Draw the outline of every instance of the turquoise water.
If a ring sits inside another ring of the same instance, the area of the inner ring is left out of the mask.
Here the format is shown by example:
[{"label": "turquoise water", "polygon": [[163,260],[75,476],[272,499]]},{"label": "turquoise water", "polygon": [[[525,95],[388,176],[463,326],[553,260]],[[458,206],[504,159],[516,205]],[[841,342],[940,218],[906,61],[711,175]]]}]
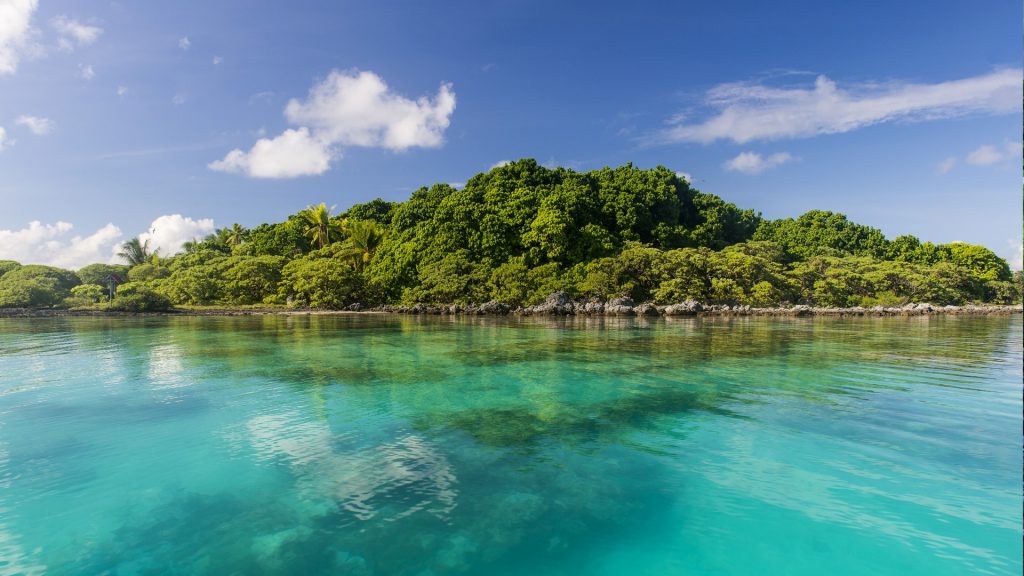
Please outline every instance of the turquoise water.
[{"label": "turquoise water", "polygon": [[689,574],[1022,574],[1022,325],[1020,317],[873,319],[688,319],[557,321],[500,319],[305,316],[238,318],[88,318],[0,320],[0,574],[403,574],[656,575]]}]

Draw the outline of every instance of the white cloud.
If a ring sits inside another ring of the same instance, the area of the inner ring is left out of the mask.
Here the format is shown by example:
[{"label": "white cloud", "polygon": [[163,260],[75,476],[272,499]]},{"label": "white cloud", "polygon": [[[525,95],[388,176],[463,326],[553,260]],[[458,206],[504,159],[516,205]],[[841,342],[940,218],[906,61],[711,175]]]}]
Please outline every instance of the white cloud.
[{"label": "white cloud", "polygon": [[688,183],[692,183],[693,181],[692,177],[689,173],[680,171],[676,171],[676,176],[684,180]]},{"label": "white cloud", "polygon": [[730,83],[717,86],[706,92],[705,104],[715,113],[702,123],[682,124],[682,116],[671,126],[660,132],[655,140],[662,142],[693,142],[708,143],[723,139],[739,143],[763,140],[811,137],[824,134],[844,133],[871,125],[895,121],[924,121],[974,114],[997,114],[1019,112],[1022,98],[1022,69],[1001,70],[965,79],[929,84],[895,82],[852,85],[844,90],[826,76],[818,76],[813,87],[781,88],[752,83]]},{"label": "white cloud", "polygon": [[33,221],[25,228],[18,230],[0,230],[0,259],[12,259],[25,264],[34,263],[76,269],[91,263],[108,261],[113,247],[117,244],[122,235],[120,229],[111,223],[86,236],[72,235],[73,225],[59,220],[56,224],[43,224],[38,221]]},{"label": "white cloud", "polygon": [[174,95],[171,100],[172,104],[179,106],[185,103],[187,99],[185,95],[179,93]]},{"label": "white cloud", "polygon": [[28,46],[32,34],[31,19],[38,5],[38,0],[0,0],[0,76],[15,73],[18,63]]},{"label": "white cloud", "polygon": [[128,92],[128,88],[126,86],[120,85],[116,88],[116,92],[119,97],[123,97]]},{"label": "white cloud", "polygon": [[20,115],[15,120],[16,125],[24,126],[36,135],[45,135],[53,131],[55,125],[53,121],[47,118],[28,115]]},{"label": "white cloud", "polygon": [[758,174],[770,169],[780,166],[795,159],[789,153],[785,152],[776,153],[765,157],[756,152],[743,152],[735,157],[725,162],[723,166],[726,170],[740,172],[746,174]]},{"label": "white cloud", "polygon": [[184,50],[188,50],[191,46],[191,40],[186,36],[178,39],[178,45],[180,49]]},{"label": "white cloud", "polygon": [[455,96],[450,84],[442,84],[435,99],[422,97],[414,101],[393,93],[380,77],[369,71],[348,73],[333,71],[324,81],[312,88],[306,103],[295,99],[290,100],[285,109],[285,115],[293,124],[309,126],[321,137],[338,144],[371,147],[382,147],[398,151],[413,147],[437,147],[443,143],[443,134],[449,125],[455,106]]},{"label": "white cloud", "polygon": [[[126,238],[116,225],[109,223],[88,235],[74,235],[72,223],[59,221],[54,224],[44,224],[38,221],[32,221],[24,228],[17,230],[0,230],[0,259],[11,259],[26,264],[42,264],[72,269],[77,269],[92,263],[122,261],[116,255]],[[213,219],[192,219],[178,214],[159,216],[151,224],[148,232],[138,235],[143,242],[150,240],[150,249],[159,249],[162,256],[169,256],[181,251],[184,242],[193,239],[201,239],[215,230]]]},{"label": "white cloud", "polygon": [[290,129],[272,139],[260,139],[248,153],[235,149],[223,158],[208,165],[211,169],[232,172],[241,172],[253,177],[280,178],[324,173],[329,168],[330,162],[341,157],[338,146],[380,147],[400,152],[411,147],[437,147],[443,144],[443,136],[455,107],[455,96],[450,84],[442,84],[435,98],[422,97],[414,101],[392,92],[382,79],[372,72],[344,72],[332,71],[325,80],[313,86],[306,101],[291,99],[285,108],[285,117],[299,129]]},{"label": "white cloud", "polygon": [[2,127],[0,127],[0,153],[7,147],[14,143],[7,137],[6,130]]},{"label": "white cloud", "polygon": [[80,77],[86,80],[92,80],[95,76],[95,72],[92,65],[79,64],[79,73]]},{"label": "white cloud", "polygon": [[939,174],[946,174],[952,170],[955,167],[957,160],[955,157],[948,157],[945,159],[936,166],[936,172]]},{"label": "white cloud", "polygon": [[64,15],[60,15],[51,20],[51,26],[58,32],[58,47],[62,50],[70,52],[74,50],[75,46],[86,46],[95,42],[102,33],[104,29],[97,27],[84,24],[76,20],[68,18]]},{"label": "white cloud", "polygon": [[1014,240],[1007,240],[1013,250],[1012,255],[1008,258],[1008,262],[1012,270],[1020,270],[1024,269],[1024,244],[1018,239]]},{"label": "white cloud", "polygon": [[989,145],[983,145],[968,154],[966,158],[967,163],[974,165],[990,165],[998,162],[1003,159],[1003,154],[995,146]]},{"label": "white cloud", "polygon": [[160,255],[165,257],[173,255],[181,251],[185,242],[195,239],[200,240],[215,230],[214,220],[207,218],[197,220],[177,214],[160,216],[152,222],[148,231],[139,235],[140,242],[150,241],[150,250],[159,250]]},{"label": "white cloud", "polygon": [[222,64],[224,60],[221,56],[214,56],[212,60],[212,64],[215,66],[218,66]]},{"label": "white cloud", "polygon": [[488,171],[509,165],[512,162],[509,160],[502,160],[493,164],[489,167]]},{"label": "white cloud", "polygon": [[304,128],[290,129],[272,139],[262,138],[247,152],[237,149],[231,151],[221,160],[211,162],[208,166],[212,170],[234,173],[241,173],[254,178],[286,178],[322,174],[328,170],[332,159],[340,157],[340,153],[332,150],[329,144],[311,135],[308,129]]}]

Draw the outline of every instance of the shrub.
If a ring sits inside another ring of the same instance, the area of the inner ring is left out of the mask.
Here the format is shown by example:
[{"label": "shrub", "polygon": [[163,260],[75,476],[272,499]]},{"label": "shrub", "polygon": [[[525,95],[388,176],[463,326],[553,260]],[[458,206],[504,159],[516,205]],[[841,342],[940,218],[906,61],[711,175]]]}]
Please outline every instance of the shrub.
[{"label": "shrub", "polygon": [[130,282],[142,282],[160,279],[170,276],[171,272],[168,268],[147,263],[132,267],[127,273],[127,277]]},{"label": "shrub", "polygon": [[102,286],[95,284],[82,284],[71,289],[71,296],[64,299],[64,305],[68,307],[81,307],[93,305],[106,299],[107,295],[107,289]]},{"label": "shrub", "polygon": [[290,298],[293,305],[315,308],[337,309],[359,301],[364,297],[364,279],[346,263],[337,258],[329,257],[318,257],[315,253],[288,263],[281,271],[282,278],[279,287],[279,297],[286,300]]},{"label": "shrub", "polygon": [[141,283],[129,282],[118,287],[113,300],[109,305],[109,309],[134,312],[166,311],[173,308],[171,301],[165,296],[157,292],[148,286]]},{"label": "shrub", "polygon": [[10,271],[21,267],[21,264],[15,261],[11,260],[0,260],[0,277]]},{"label": "shrub", "polygon": [[73,272],[43,265],[26,265],[10,270],[0,278],[0,308],[21,307],[37,308],[58,306],[71,294],[70,289],[79,284],[79,279]]},{"label": "shrub", "polygon": [[86,266],[80,269],[76,273],[83,284],[93,284],[106,287],[110,278],[115,278],[115,284],[119,284],[127,281],[128,277],[129,266],[97,263]]}]

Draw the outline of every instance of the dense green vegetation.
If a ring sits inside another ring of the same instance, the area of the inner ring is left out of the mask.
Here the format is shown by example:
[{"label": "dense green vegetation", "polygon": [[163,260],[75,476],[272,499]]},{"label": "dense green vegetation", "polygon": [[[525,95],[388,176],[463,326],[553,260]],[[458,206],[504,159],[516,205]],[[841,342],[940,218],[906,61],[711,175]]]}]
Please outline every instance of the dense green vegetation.
[{"label": "dense green vegetation", "polygon": [[[693,188],[665,167],[642,170],[629,165],[586,172],[544,168],[532,160],[520,160],[473,177],[461,190],[442,183],[415,191],[406,203],[375,200],[336,214],[324,204],[311,206],[281,222],[246,229],[238,224],[187,244],[182,254],[161,256],[136,238],[124,244],[121,255],[127,265],[93,264],[75,272],[0,260],[0,307],[108,306],[124,310],[166,309],[172,305],[284,305],[325,308],[392,303],[481,303],[492,299],[520,306],[537,303],[557,289],[582,300],[621,297],[666,304],[691,299],[703,302],[763,306],[803,303],[827,306],[897,305],[912,301],[945,304],[1021,302],[1022,278],[988,248],[961,243],[935,245],[908,235],[889,240],[879,230],[849,221],[843,214],[814,210],[793,219],[770,220]],[[113,301],[106,303],[111,285],[117,285]]]}]

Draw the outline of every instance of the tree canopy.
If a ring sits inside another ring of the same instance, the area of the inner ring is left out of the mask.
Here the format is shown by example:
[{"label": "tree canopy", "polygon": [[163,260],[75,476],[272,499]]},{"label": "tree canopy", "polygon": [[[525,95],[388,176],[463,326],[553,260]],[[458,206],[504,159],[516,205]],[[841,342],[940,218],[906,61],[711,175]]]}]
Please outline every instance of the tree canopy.
[{"label": "tree canopy", "polygon": [[393,303],[465,303],[497,300],[513,304],[534,304],[558,289],[583,299],[629,298],[666,304],[683,300],[763,306],[794,303],[846,306],[928,301],[937,304],[1021,301],[1021,274],[1012,274],[1007,262],[983,246],[957,243],[935,245],[907,235],[888,240],[880,230],[850,221],[844,214],[815,209],[795,218],[772,220],[695,189],[668,168],[639,169],[631,164],[585,172],[545,167],[528,158],[473,176],[461,190],[444,183],[418,189],[404,203],[376,199],[336,214],[324,203],[307,207],[279,222],[247,229],[237,223],[186,245],[183,253],[157,258],[138,237],[121,246],[125,265],[94,264],[73,272],[0,260],[0,307],[94,305],[109,298],[108,283],[122,284],[110,305],[130,309],[176,305],[290,305],[325,308]]}]

